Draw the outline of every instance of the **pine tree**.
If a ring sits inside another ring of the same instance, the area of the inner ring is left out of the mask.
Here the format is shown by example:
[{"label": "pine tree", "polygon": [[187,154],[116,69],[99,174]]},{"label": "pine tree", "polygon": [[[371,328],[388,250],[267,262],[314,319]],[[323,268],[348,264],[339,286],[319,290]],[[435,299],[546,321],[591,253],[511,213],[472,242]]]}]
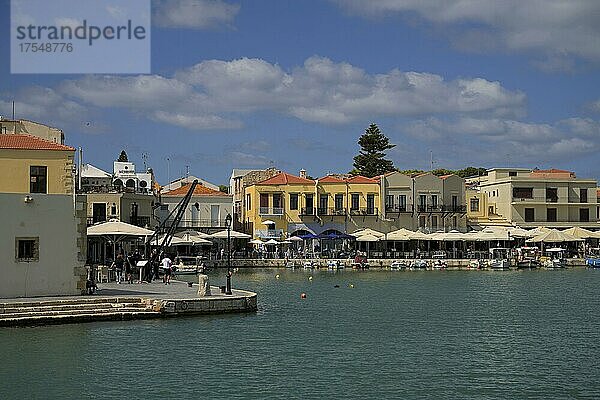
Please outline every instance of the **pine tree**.
[{"label": "pine tree", "polygon": [[125,151],[126,150],[122,150],[117,160],[119,162],[128,162],[128,157]]},{"label": "pine tree", "polygon": [[376,124],[372,123],[365,131],[365,133],[359,138],[358,143],[361,148],[358,155],[354,157],[354,170],[350,173],[371,177],[381,175],[387,172],[394,171],[394,166],[392,161],[385,159],[386,154],[385,151],[394,147],[394,144],[389,144],[389,140],[380,130]]}]

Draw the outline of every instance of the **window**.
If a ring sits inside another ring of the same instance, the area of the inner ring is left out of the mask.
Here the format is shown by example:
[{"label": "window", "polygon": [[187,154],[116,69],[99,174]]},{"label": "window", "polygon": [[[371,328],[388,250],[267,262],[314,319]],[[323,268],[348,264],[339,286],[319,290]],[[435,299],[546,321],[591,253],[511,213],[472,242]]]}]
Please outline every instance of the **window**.
[{"label": "window", "polygon": [[533,188],[519,188],[515,187],[514,189],[513,187],[513,198],[528,199],[533,199]]},{"label": "window", "polygon": [[587,188],[583,188],[585,189],[580,189],[580,203],[586,203],[588,202],[587,197]]},{"label": "window", "polygon": [[452,195],[451,201],[453,210],[457,210],[458,206],[458,196],[454,195]]},{"label": "window", "polygon": [[432,216],[432,229],[437,229],[438,225],[438,217],[436,216]]},{"label": "window", "polygon": [[554,202],[552,203],[558,202],[558,189],[556,188],[546,188],[546,202]]},{"label": "window", "polygon": [[457,217],[455,216],[453,216],[452,223],[453,228],[456,228],[457,226]]},{"label": "window", "polygon": [[259,197],[260,202],[260,206],[261,208],[270,206],[269,205],[269,195],[264,193],[261,193]]},{"label": "window", "polygon": [[47,166],[30,166],[30,193],[47,193]]},{"label": "window", "polygon": [[436,195],[432,195],[431,198],[431,204],[433,209],[437,208],[438,204],[438,196]]},{"label": "window", "polygon": [[490,215],[495,214],[494,206],[488,206],[488,214]]},{"label": "window", "polygon": [[335,197],[335,210],[338,211],[339,211],[344,209],[343,204],[343,194],[336,194]]},{"label": "window", "polygon": [[557,209],[555,208],[548,208],[547,211],[547,221],[550,222],[557,222]]},{"label": "window", "polygon": [[321,194],[319,197],[319,214],[327,214],[328,202],[328,195],[326,194]]},{"label": "window", "polygon": [[351,209],[354,210],[358,210],[359,208],[359,194],[354,193],[354,194],[351,195]]},{"label": "window", "polygon": [[313,194],[306,194],[305,197],[306,215],[312,215],[314,214],[313,209],[314,206],[313,201]]},{"label": "window", "polygon": [[298,210],[298,194],[296,193],[292,193],[294,194],[290,194],[290,209],[293,210]]},{"label": "window", "polygon": [[419,211],[424,211],[426,207],[426,195],[419,195]]},{"label": "window", "polygon": [[375,200],[375,195],[373,194],[367,194],[367,214],[375,214],[375,207],[374,205],[375,203],[374,198]]},{"label": "window", "polygon": [[251,196],[252,195],[248,194],[246,196],[246,208],[247,210],[251,210]]},{"label": "window", "polygon": [[579,210],[580,220],[580,222],[589,222],[589,209],[587,208],[583,208]]},{"label": "window", "polygon": [[471,198],[470,201],[470,211],[473,212],[479,212],[479,198]]},{"label": "window", "polygon": [[406,211],[406,195],[399,195],[398,198],[398,204],[400,211]]},{"label": "window", "polygon": [[386,195],[386,209],[390,210],[394,208],[394,195]]},{"label": "window", "polygon": [[273,208],[283,208],[282,201],[282,197],[280,193],[276,193],[274,194],[273,195]]},{"label": "window", "polygon": [[509,177],[515,177],[517,176],[517,172],[515,171],[509,171]]},{"label": "window", "polygon": [[524,218],[525,222],[534,222],[535,218],[535,215],[534,208],[525,208],[524,210],[525,214]]},{"label": "window", "polygon": [[421,227],[421,228],[426,226],[426,217],[424,215],[420,215],[422,216],[419,216],[419,227]]},{"label": "window", "polygon": [[26,262],[39,261],[39,240],[38,236],[33,238],[15,238],[15,258],[17,262]]}]

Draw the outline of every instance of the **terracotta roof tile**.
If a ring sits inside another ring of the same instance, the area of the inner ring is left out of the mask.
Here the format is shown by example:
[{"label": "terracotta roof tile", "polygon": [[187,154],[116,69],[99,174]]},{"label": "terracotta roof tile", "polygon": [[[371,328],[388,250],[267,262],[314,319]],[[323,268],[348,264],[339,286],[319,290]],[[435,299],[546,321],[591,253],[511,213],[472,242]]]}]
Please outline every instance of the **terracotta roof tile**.
[{"label": "terracotta roof tile", "polygon": [[0,149],[36,150],[72,151],[75,151],[75,148],[68,146],[56,143],[34,136],[26,134],[0,134]]},{"label": "terracotta roof tile", "polygon": [[[228,194],[200,185],[197,185],[194,190],[193,196],[228,196]],[[189,189],[189,185],[185,185],[167,192],[163,193],[164,196],[185,196]]]},{"label": "terracotta roof tile", "polygon": [[313,184],[316,182],[309,179],[303,178],[296,176],[283,172],[282,172],[272,177],[257,183],[259,185],[275,185],[296,184]]},{"label": "terracotta roof tile", "polygon": [[373,178],[369,178],[359,175],[358,175],[346,180],[350,183],[365,184],[376,184],[378,183],[378,179]]},{"label": "terracotta roof tile", "polygon": [[331,175],[328,175],[324,177],[319,179],[318,178],[319,183],[345,183],[345,180]]}]

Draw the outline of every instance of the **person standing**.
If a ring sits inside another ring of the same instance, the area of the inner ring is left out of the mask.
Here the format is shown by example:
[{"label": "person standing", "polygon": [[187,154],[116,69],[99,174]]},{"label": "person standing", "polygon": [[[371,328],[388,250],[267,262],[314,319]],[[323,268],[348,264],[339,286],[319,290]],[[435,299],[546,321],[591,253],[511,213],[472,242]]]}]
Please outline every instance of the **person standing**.
[{"label": "person standing", "polygon": [[164,275],[164,281],[165,285],[170,284],[170,281],[172,269],[172,262],[170,258],[169,258],[167,254],[162,260],[161,262],[163,267]]},{"label": "person standing", "polygon": [[117,284],[120,284],[123,279],[124,260],[123,255],[124,254],[119,253],[114,263],[115,267]]}]

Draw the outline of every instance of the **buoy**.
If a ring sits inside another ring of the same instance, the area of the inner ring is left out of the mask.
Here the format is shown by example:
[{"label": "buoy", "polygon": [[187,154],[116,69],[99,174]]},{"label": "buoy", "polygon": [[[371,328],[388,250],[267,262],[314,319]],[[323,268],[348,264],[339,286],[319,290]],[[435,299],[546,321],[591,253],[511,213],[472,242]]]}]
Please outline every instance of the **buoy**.
[{"label": "buoy", "polygon": [[280,275],[278,274],[274,277],[277,279],[281,278],[280,277]]},{"label": "buoy", "polygon": [[301,293],[300,297],[301,299],[305,299],[307,297],[306,294],[307,293]]},{"label": "buoy", "polygon": [[307,279],[310,281],[314,280],[313,279],[313,277],[311,276]]},{"label": "buoy", "polygon": [[354,285],[353,284],[349,284],[350,289],[351,288],[354,288]]}]

